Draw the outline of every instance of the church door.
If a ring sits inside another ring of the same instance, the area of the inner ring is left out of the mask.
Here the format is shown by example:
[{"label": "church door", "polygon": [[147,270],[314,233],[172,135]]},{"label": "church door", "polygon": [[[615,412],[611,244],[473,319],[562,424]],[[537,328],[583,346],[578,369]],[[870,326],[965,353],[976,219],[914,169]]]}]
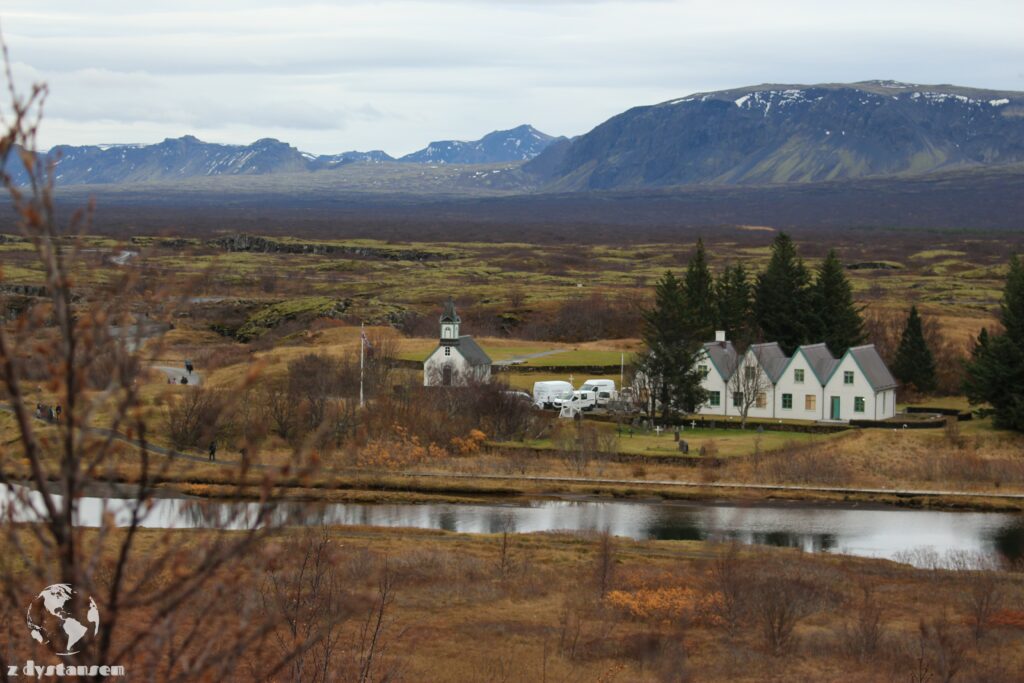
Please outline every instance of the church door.
[{"label": "church door", "polygon": [[444,365],[442,372],[442,386],[451,386],[452,382],[452,365]]}]

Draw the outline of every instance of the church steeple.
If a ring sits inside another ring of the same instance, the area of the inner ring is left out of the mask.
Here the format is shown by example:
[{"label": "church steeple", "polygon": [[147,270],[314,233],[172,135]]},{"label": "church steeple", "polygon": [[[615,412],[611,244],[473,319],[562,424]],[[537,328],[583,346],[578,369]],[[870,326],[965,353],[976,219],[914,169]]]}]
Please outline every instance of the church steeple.
[{"label": "church steeple", "polygon": [[450,344],[457,343],[459,336],[459,326],[461,321],[456,311],[453,299],[450,296],[445,303],[444,308],[439,320],[441,329],[440,340],[442,344]]}]

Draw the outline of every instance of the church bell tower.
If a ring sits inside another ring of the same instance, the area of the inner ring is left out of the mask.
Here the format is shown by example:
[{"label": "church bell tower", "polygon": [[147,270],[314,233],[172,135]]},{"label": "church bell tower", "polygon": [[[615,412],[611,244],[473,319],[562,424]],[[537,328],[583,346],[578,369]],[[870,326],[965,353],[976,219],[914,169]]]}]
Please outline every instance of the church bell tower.
[{"label": "church bell tower", "polygon": [[459,337],[459,328],[461,321],[456,311],[453,299],[451,297],[445,302],[443,311],[439,320],[440,324],[440,341],[441,345],[457,345]]}]

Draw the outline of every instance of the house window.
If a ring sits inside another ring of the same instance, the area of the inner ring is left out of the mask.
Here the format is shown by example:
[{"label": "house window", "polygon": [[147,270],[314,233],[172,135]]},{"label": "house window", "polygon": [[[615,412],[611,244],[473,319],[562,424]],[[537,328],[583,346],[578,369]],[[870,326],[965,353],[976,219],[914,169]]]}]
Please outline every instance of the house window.
[{"label": "house window", "polygon": [[701,364],[697,366],[698,373],[702,378],[707,376],[710,370],[706,364]]},{"label": "house window", "polygon": [[716,407],[720,406],[720,391],[712,391],[708,393],[709,406]]},{"label": "house window", "polygon": [[446,356],[450,356],[451,354],[451,347],[445,345],[444,350],[444,355]]},{"label": "house window", "polygon": [[765,408],[767,404],[767,398],[765,392],[759,392],[756,397],[755,402],[757,408]]},{"label": "house window", "polygon": [[793,398],[792,394],[788,393],[784,393],[782,396],[782,409],[792,409],[793,405]]},{"label": "house window", "polygon": [[794,369],[794,382],[800,384],[804,383],[804,369]]},{"label": "house window", "polygon": [[812,394],[806,394],[805,397],[805,410],[811,411],[816,410],[816,395]]},{"label": "house window", "polygon": [[733,406],[737,408],[741,408],[743,404],[743,392],[733,392]]},{"label": "house window", "polygon": [[744,368],[745,372],[745,379],[749,382],[754,381],[755,377],[756,368],[748,366]]},{"label": "house window", "polygon": [[850,385],[854,384],[854,371],[844,371],[843,377],[845,385]]},{"label": "house window", "polygon": [[865,401],[864,397],[855,397],[854,402],[854,411],[860,413],[865,412]]}]

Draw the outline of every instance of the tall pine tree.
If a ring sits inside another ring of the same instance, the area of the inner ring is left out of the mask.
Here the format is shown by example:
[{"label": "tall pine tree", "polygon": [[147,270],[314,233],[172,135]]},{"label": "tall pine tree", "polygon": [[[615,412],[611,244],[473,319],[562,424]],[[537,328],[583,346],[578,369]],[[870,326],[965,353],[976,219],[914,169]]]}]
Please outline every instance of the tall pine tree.
[{"label": "tall pine tree", "polygon": [[758,275],[755,291],[754,310],[755,320],[765,339],[778,342],[787,354],[792,354],[798,346],[808,342],[817,328],[813,307],[810,273],[798,255],[794,244],[788,234],[780,233],[773,242],[771,259],[765,271]]},{"label": "tall pine tree", "polygon": [[693,329],[693,333],[698,339],[711,340],[718,316],[715,294],[714,281],[709,268],[705,249],[702,239],[698,239],[695,251],[689,262],[683,284],[683,292],[686,308],[687,322]]},{"label": "tall pine tree", "polygon": [[702,340],[688,322],[688,311],[684,294],[684,284],[669,271],[656,284],[654,305],[643,312],[644,323],[643,338],[648,350],[640,359],[640,369],[647,377],[655,392],[655,397],[660,404],[663,416],[671,416],[679,412],[693,412],[705,400],[705,393],[701,386],[703,378],[697,368],[696,359],[702,347]]},{"label": "tall pine tree", "polygon": [[725,268],[716,282],[715,291],[718,308],[718,322],[716,329],[725,331],[728,339],[739,342],[744,347],[752,341],[751,327],[752,309],[752,288],[746,271],[741,262],[734,266]]},{"label": "tall pine tree", "polygon": [[1003,297],[1000,317],[1005,331],[1001,334],[988,334],[987,330],[982,330],[967,366],[967,376],[963,387],[971,404],[989,403],[992,407],[995,426],[1024,432],[1024,267],[1015,255],[1011,260]]},{"label": "tall pine tree", "polygon": [[862,344],[865,338],[864,323],[860,313],[862,309],[854,303],[851,286],[835,250],[830,250],[818,268],[813,289],[814,308],[817,318],[818,330],[815,336],[818,341],[824,341],[834,356],[841,357],[849,348]]},{"label": "tall pine tree", "polygon": [[905,385],[913,385],[920,393],[929,393],[935,391],[936,383],[934,359],[925,339],[921,320],[915,305],[910,310],[892,368],[894,376]]}]

